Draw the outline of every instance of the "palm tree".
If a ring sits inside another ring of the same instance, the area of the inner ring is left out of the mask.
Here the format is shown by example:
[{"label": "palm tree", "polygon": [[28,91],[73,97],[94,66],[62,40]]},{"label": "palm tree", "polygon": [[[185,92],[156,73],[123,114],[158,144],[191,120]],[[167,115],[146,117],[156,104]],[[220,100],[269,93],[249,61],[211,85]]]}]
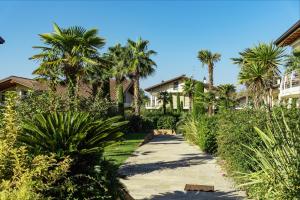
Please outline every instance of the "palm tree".
[{"label": "palm tree", "polygon": [[166,106],[170,100],[170,94],[168,92],[164,91],[160,92],[157,98],[158,98],[158,100],[162,101],[163,105],[163,114],[166,114]]},{"label": "palm tree", "polygon": [[280,72],[279,68],[282,64],[283,60],[285,56],[283,47],[278,47],[271,43],[269,44],[261,43],[252,48],[248,48],[241,52],[239,58],[233,58],[234,63],[239,65],[241,67],[241,71],[239,77],[240,83],[245,84],[252,93],[256,106],[259,106],[262,101],[269,99],[268,106],[271,106],[272,87],[274,83],[280,76]]},{"label": "palm tree", "polygon": [[[56,93],[57,85],[60,84],[61,80],[61,75],[62,75],[58,65],[54,63],[51,64],[52,60],[53,61],[57,59],[57,52],[47,48],[42,49],[42,53],[31,57],[31,58],[28,59],[33,59],[38,61],[41,62],[41,63],[38,68],[33,71],[32,73],[33,75],[37,75],[36,80],[40,81],[41,82],[46,82],[50,90],[49,92],[50,96],[51,106],[50,110],[54,111],[55,109],[56,111]],[[50,64],[47,65],[43,65],[43,63],[50,63]]]},{"label": "palm tree", "polygon": [[84,78],[84,81],[90,84],[92,88],[92,95],[94,99],[99,95],[99,97],[104,98],[106,98],[109,93],[109,80],[111,76],[110,70],[111,69],[107,67],[103,67],[96,65],[90,65],[92,66],[88,66],[86,70],[86,74]]},{"label": "palm tree", "polygon": [[183,93],[189,97],[189,110],[191,113],[192,107],[192,101],[195,88],[195,81],[191,78],[187,79],[184,82]]},{"label": "palm tree", "polygon": [[[55,32],[42,34],[39,35],[41,39],[46,46],[42,46],[33,47],[41,50],[42,52],[32,57],[34,59],[38,58],[44,60],[41,65],[45,66],[50,68],[54,66],[58,67],[66,80],[68,87],[68,95],[73,105],[76,102],[78,90],[78,82],[83,75],[84,74],[84,70],[87,65],[98,65],[98,59],[99,55],[97,50],[105,45],[104,39],[98,36],[98,29],[93,29],[87,30],[82,27],[78,26],[70,27],[66,29],[61,28],[56,24],[54,23],[53,27]],[[44,52],[47,51],[55,52],[55,59],[48,61],[47,59],[48,55]]]},{"label": "palm tree", "polygon": [[156,64],[151,58],[151,56],[156,54],[156,52],[152,50],[148,50],[149,41],[140,39],[139,37],[139,39],[135,42],[129,39],[128,42],[127,47],[128,45],[130,60],[129,58],[130,64],[130,75],[133,81],[134,85],[134,101],[135,115],[140,115],[140,103],[139,105],[140,99],[140,95],[139,90],[140,92],[140,82],[139,84],[140,78],[144,78],[154,73]]},{"label": "palm tree", "polygon": [[233,97],[236,90],[235,86],[231,84],[223,84],[218,86],[218,90],[219,102],[220,100],[223,105],[225,109],[227,109],[231,107],[234,102]]},{"label": "palm tree", "polygon": [[[202,62],[203,66],[207,64],[209,77],[208,80],[209,92],[212,92],[213,84],[213,72],[214,66],[216,62],[220,61],[221,55],[218,53],[212,53],[211,51],[207,50],[200,50],[198,53],[198,59]],[[211,105],[208,108],[208,114],[211,115],[212,115],[213,111],[213,109]]]},{"label": "palm tree", "polygon": [[238,77],[240,83],[246,85],[248,92],[248,93],[252,94],[254,105],[257,109],[261,104],[266,94],[267,84],[267,80],[268,80],[266,76],[267,72],[267,69],[262,65],[253,64],[244,68],[244,70],[241,70]]},{"label": "palm tree", "polygon": [[285,65],[286,69],[285,73],[291,73],[293,71],[297,71],[299,74],[300,70],[300,56],[291,55],[287,57],[286,63]]},{"label": "palm tree", "polygon": [[111,72],[112,76],[114,77],[116,81],[117,95],[118,110],[121,115],[124,115],[124,100],[123,83],[128,75],[129,71],[128,67],[129,63],[128,48],[120,46],[122,44],[118,44],[114,46],[109,48],[107,53],[106,54],[107,59],[111,62],[112,67]]}]

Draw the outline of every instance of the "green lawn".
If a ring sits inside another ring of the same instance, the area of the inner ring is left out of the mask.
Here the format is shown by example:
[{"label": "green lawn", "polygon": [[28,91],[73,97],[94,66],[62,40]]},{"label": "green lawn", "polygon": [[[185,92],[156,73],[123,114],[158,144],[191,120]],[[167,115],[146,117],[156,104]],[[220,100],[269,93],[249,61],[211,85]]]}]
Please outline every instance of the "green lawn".
[{"label": "green lawn", "polygon": [[112,145],[105,148],[104,155],[106,159],[111,160],[116,164],[119,166],[124,163],[124,162],[134,151],[144,139],[144,138],[146,135],[146,133],[128,133],[123,136],[123,141],[117,143]]}]

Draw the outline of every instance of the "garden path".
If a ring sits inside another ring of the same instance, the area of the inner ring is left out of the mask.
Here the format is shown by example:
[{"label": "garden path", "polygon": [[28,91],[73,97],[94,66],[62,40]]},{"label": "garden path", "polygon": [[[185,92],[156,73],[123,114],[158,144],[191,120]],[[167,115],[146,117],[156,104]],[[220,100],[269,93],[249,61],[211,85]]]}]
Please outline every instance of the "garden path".
[{"label": "garden path", "polygon": [[[219,199],[225,200],[242,199],[246,196],[244,192],[235,190],[232,183],[228,178],[224,177],[222,171],[215,158],[206,154],[201,152],[197,146],[191,145],[184,140],[181,135],[169,136],[157,136],[148,143],[140,147],[135,151],[134,155],[130,157],[120,169],[120,173],[127,177],[122,180],[132,197],[137,200],[144,200],[148,199],[155,200],[209,200]],[[215,192],[188,192],[184,191],[185,184],[195,184],[214,185]]]}]

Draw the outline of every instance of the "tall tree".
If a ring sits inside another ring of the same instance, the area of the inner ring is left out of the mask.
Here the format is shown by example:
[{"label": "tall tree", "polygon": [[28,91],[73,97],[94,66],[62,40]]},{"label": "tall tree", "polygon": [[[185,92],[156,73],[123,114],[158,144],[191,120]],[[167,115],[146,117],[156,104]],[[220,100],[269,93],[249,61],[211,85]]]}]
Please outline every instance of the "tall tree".
[{"label": "tall tree", "polygon": [[239,65],[241,68],[239,78],[240,83],[245,84],[249,91],[253,94],[252,96],[255,102],[255,106],[259,107],[263,101],[270,107],[272,103],[270,100],[272,95],[272,87],[274,83],[280,76],[280,72],[279,68],[282,64],[285,56],[283,48],[275,46],[273,43],[265,44],[267,43],[261,43],[251,48],[246,48],[243,52],[239,53],[240,57],[232,59],[234,63]]},{"label": "tall tree", "polygon": [[148,50],[149,41],[139,38],[136,42],[129,39],[128,42],[127,47],[128,45],[130,60],[129,58],[130,64],[130,76],[132,79],[134,83],[134,101],[135,115],[140,115],[140,91],[140,78],[144,78],[154,73],[156,64],[150,57],[156,54],[156,52],[152,50]]},{"label": "tall tree", "polygon": [[195,86],[195,81],[191,78],[187,79],[184,82],[183,93],[189,97],[189,110],[191,113],[192,107],[192,102]]},{"label": "tall tree", "polygon": [[170,97],[169,93],[165,91],[163,91],[159,93],[158,98],[159,101],[162,101],[163,105],[163,114],[166,114],[166,105],[169,103]]},{"label": "tall tree", "polygon": [[128,48],[126,47],[122,47],[121,44],[116,44],[116,45],[109,48],[107,53],[106,55],[108,59],[111,63],[112,64],[112,68],[111,72],[116,81],[117,97],[118,110],[121,115],[124,115],[124,100],[123,83],[128,75],[129,71],[129,59]]},{"label": "tall tree", "polygon": [[[42,53],[35,55],[28,59],[35,60],[36,60],[41,63],[38,68],[33,71],[32,73],[33,75],[37,75],[37,80],[41,82],[46,82],[50,90],[49,90],[51,105],[50,111],[51,110],[53,111],[56,110],[56,93],[57,85],[60,83],[62,74],[59,67],[60,66],[55,63],[51,62],[57,60],[57,52],[47,48],[41,48],[42,52]],[[42,63],[51,63],[46,65]]]},{"label": "tall tree", "polygon": [[197,81],[195,84],[195,92],[193,98],[193,115],[197,117],[205,113],[204,100],[204,84],[201,82]]},{"label": "tall tree", "polygon": [[[41,50],[42,52],[32,57],[39,57],[40,59],[47,58],[48,54],[45,54],[45,50],[57,53],[56,54],[56,58],[52,60],[42,62],[41,66],[42,65],[46,67],[58,66],[64,77],[68,86],[68,95],[73,105],[76,102],[78,90],[78,83],[84,73],[84,70],[87,65],[99,65],[98,60],[97,60],[99,56],[98,49],[105,45],[104,39],[98,36],[98,29],[93,29],[87,30],[83,27],[77,26],[70,27],[65,29],[60,27],[55,23],[53,26],[54,31],[50,33],[41,34],[39,35],[41,39],[46,46],[42,46],[33,47]],[[71,109],[74,106],[70,105]]]},{"label": "tall tree", "polygon": [[84,77],[84,81],[90,84],[92,88],[92,95],[94,99],[98,96],[97,95],[101,98],[106,98],[109,93],[109,80],[111,76],[110,68],[107,66],[104,67],[96,65],[90,65],[92,66],[88,66],[86,70],[86,74]]},{"label": "tall tree", "polygon": [[[198,58],[203,65],[207,65],[208,69],[208,73],[209,75],[208,80],[209,92],[212,92],[213,84],[213,73],[214,67],[216,62],[220,61],[221,55],[218,53],[212,53],[211,51],[207,50],[200,50],[198,53]],[[208,108],[208,114],[211,115],[213,114],[213,108],[214,107],[210,106]]]},{"label": "tall tree", "polygon": [[224,109],[228,109],[234,106],[234,96],[236,89],[234,85],[232,84],[222,84],[224,85],[219,85],[217,89],[218,89],[219,104],[221,104],[220,107],[222,107]]}]

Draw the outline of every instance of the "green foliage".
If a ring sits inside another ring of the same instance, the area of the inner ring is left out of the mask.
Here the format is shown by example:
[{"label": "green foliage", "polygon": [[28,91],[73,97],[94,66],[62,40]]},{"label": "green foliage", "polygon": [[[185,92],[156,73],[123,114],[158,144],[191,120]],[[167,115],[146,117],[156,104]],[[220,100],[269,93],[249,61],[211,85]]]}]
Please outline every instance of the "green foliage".
[{"label": "green foliage", "polygon": [[170,110],[172,113],[174,109],[173,97],[173,94],[171,93],[169,96]]},{"label": "green foliage", "polygon": [[162,116],[158,119],[157,124],[157,129],[169,129],[174,130],[176,129],[176,125],[177,121],[176,117],[172,116]]},{"label": "green foliage", "polygon": [[225,166],[229,173],[233,174],[237,171],[242,172],[247,172],[253,170],[251,161],[244,155],[252,152],[242,144],[248,144],[252,146],[260,145],[260,140],[257,135],[254,129],[254,125],[258,127],[263,128],[266,121],[266,115],[263,111],[248,110],[238,110],[225,112],[220,114],[219,118],[217,136],[218,150],[218,154],[225,162]]},{"label": "green foliage", "polygon": [[[260,146],[244,143],[245,147],[248,148],[251,153],[246,155],[247,159],[251,160],[252,164],[251,166],[254,170],[240,177],[244,182],[243,186],[250,186],[251,196],[256,199],[277,199],[281,200],[290,199],[299,199],[300,195],[300,190],[299,186],[300,182],[300,170],[299,166],[300,160],[300,132],[298,124],[295,128],[295,119],[285,117],[284,114],[279,115],[273,114],[271,121],[268,122],[267,126],[268,128],[264,131],[256,127],[255,129],[262,143]],[[299,114],[297,120],[300,116]]]},{"label": "green foliage", "polygon": [[[33,156],[28,154],[27,148],[24,146],[17,145],[17,138],[20,133],[20,128],[18,124],[17,114],[15,110],[17,96],[15,92],[7,92],[3,116],[4,114],[4,126],[0,131],[0,200],[30,200],[53,199],[49,196],[44,194],[49,191],[63,187],[72,186],[65,181],[63,181],[67,174],[71,160],[67,157],[62,158],[59,162],[56,158],[54,154]],[[58,180],[61,184],[57,184]]]},{"label": "green foliage", "polygon": [[190,142],[199,146],[201,150],[202,150],[208,153],[216,153],[217,149],[216,135],[217,129],[217,117],[215,116],[209,116],[203,115],[199,117],[195,117],[194,115],[190,115],[186,120],[180,127],[180,129],[183,133],[186,139]]},{"label": "green foliage", "polygon": [[259,108],[263,103],[264,98],[269,95],[269,90],[271,90],[274,83],[274,79],[278,78],[280,76],[280,72],[279,68],[283,63],[283,59],[286,55],[284,53],[284,48],[278,47],[272,43],[267,44],[261,43],[252,48],[248,48],[241,52],[239,58],[233,58],[234,63],[239,65],[241,68],[238,79],[240,83],[246,85],[249,94],[251,94],[253,99],[255,108]]},{"label": "green foliage", "polygon": [[177,112],[180,113],[182,112],[180,104],[181,104],[180,97],[180,93],[177,93],[176,100]]},{"label": "green foliage", "polygon": [[117,97],[118,111],[121,116],[124,116],[124,94],[123,89],[123,85],[122,83],[118,85],[117,88]]},{"label": "green foliage", "polygon": [[55,95],[48,92],[42,92],[44,93],[33,91],[29,91],[26,97],[25,98],[19,99],[16,109],[18,116],[20,119],[32,119],[34,115],[39,114],[48,113],[54,110],[58,110],[62,111],[66,110],[67,106],[67,102],[60,97],[59,96],[55,96],[55,102],[51,101],[52,97],[52,95]]},{"label": "green foliage", "polygon": [[170,98],[170,94],[166,91],[163,91],[159,93],[158,97],[157,97],[159,101],[162,101],[163,105],[163,114],[166,114],[166,106],[169,102]]},{"label": "green foliage", "polygon": [[194,116],[199,116],[204,114],[205,112],[205,108],[203,102],[204,88],[204,84],[201,82],[196,82],[195,87],[195,91],[193,99],[193,110],[192,112]]},{"label": "green foliage", "polygon": [[87,171],[89,167],[92,167],[99,157],[105,146],[109,145],[118,139],[122,135],[121,131],[127,123],[126,121],[120,121],[120,117],[115,117],[104,120],[95,120],[89,115],[85,113],[70,112],[63,112],[65,113],[57,112],[46,114],[37,114],[33,120],[28,120],[24,122],[22,135],[20,136],[20,140],[22,143],[27,145],[30,150],[37,154],[41,153],[45,154],[50,153],[54,153],[59,157],[69,156],[74,160],[73,165],[71,170],[75,172],[84,170]]},{"label": "green foliage", "polygon": [[236,89],[234,85],[230,84],[223,84],[218,86],[218,94],[217,105],[220,110],[224,110],[233,109],[236,103],[234,97],[235,97],[235,93]]},{"label": "green foliage", "polygon": [[[40,62],[39,70],[41,69],[39,75],[51,80],[54,78],[57,79],[57,75],[65,80],[68,86],[68,94],[70,106],[69,108],[72,109],[77,108],[76,106],[78,94],[78,81],[85,72],[87,67],[93,65],[99,66],[99,65],[103,64],[101,59],[99,59],[99,54],[98,49],[104,46],[105,42],[104,39],[98,36],[98,29],[93,29],[87,30],[83,27],[75,26],[67,28],[62,28],[54,23],[53,26],[53,32],[41,34],[39,35],[45,46],[33,47],[39,49],[40,53],[31,57],[31,59],[34,59]],[[56,76],[52,76],[54,73]]]},{"label": "green foliage", "polygon": [[[79,102],[78,106],[77,111],[82,112],[86,112],[90,114],[91,117],[92,115],[94,119],[105,119],[112,116],[115,116],[117,113],[114,108],[116,107],[114,103],[102,97],[101,95],[97,94],[95,98],[93,97],[83,97],[79,98]],[[65,111],[67,111],[66,108]]]}]

